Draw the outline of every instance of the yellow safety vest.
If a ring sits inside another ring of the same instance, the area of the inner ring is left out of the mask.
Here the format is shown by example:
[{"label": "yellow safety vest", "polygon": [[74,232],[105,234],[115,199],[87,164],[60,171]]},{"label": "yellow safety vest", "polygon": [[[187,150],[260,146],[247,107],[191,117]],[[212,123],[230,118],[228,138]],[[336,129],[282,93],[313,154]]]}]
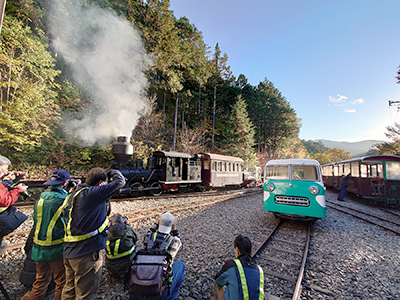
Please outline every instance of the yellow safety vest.
[{"label": "yellow safety vest", "polygon": [[135,249],[136,248],[135,245],[130,249],[122,253],[118,253],[119,248],[121,240],[122,239],[117,239],[115,242],[114,249],[111,249],[110,242],[108,239],[107,241],[106,256],[110,259],[115,259],[126,256],[130,255]]},{"label": "yellow safety vest", "polygon": [[[77,242],[85,240],[97,235],[105,230],[109,222],[108,218],[106,216],[106,218],[101,226],[97,229],[91,232],[81,235],[72,235],[71,228],[72,218],[72,214],[74,199],[80,192],[86,189],[89,189],[89,187],[84,187],[74,194],[73,198],[71,202],[71,207],[69,210],[69,217],[67,225],[65,230],[65,234],[64,241],[67,242]],[[66,199],[64,203],[68,203],[69,195]]]},{"label": "yellow safety vest", "polygon": [[41,246],[50,246],[60,244],[64,242],[64,238],[61,238],[56,240],[52,240],[52,232],[58,219],[60,218],[62,212],[66,205],[65,199],[62,205],[58,208],[56,212],[53,216],[48,226],[45,238],[45,240],[40,240],[39,237],[39,233],[42,221],[43,213],[43,207],[44,199],[40,198],[38,201],[37,206],[37,215],[36,226],[34,236],[34,243]]},{"label": "yellow safety vest", "polygon": [[[241,282],[244,299],[245,300],[249,300],[249,296],[247,282],[244,271],[243,267],[239,259],[234,259],[234,263],[235,262],[239,272],[239,278]],[[261,267],[257,265],[258,268],[260,273],[260,277],[259,296],[259,300],[263,300],[264,298],[264,293],[263,289],[264,283],[264,278],[263,271]]]}]

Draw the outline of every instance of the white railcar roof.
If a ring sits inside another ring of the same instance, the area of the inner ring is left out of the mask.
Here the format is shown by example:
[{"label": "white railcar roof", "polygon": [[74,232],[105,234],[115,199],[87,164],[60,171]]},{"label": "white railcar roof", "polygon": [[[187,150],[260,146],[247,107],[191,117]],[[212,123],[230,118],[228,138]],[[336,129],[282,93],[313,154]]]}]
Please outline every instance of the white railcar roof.
[{"label": "white railcar roof", "polygon": [[154,154],[156,155],[160,154],[166,157],[173,157],[188,158],[192,158],[193,156],[189,154],[185,153],[178,152],[172,151],[155,151]]},{"label": "white railcar roof", "polygon": [[243,159],[236,157],[224,155],[217,154],[205,153],[199,153],[202,154],[209,156],[211,160],[218,160],[223,161],[238,162],[243,163]]},{"label": "white railcar roof", "polygon": [[305,165],[318,166],[320,165],[318,161],[311,159],[279,159],[275,160],[271,160],[266,163],[266,166],[273,165]]}]

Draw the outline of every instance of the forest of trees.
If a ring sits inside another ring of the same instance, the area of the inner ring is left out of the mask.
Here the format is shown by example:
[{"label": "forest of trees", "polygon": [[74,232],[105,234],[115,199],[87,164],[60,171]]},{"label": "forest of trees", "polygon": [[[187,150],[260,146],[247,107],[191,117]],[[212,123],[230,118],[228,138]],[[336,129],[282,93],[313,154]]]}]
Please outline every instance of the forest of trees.
[{"label": "forest of trees", "polygon": [[[116,83],[141,81],[139,74],[132,79],[128,74],[107,77],[107,73],[121,66],[112,65],[114,58],[90,62],[100,41],[96,38],[102,34],[100,26],[94,23],[84,22],[83,13],[101,12],[103,25],[111,28],[106,17],[111,16],[120,22],[129,22],[139,33],[138,49],[143,46],[146,53],[139,57],[130,45],[121,52],[127,54],[145,77],[143,92],[146,103],[135,112],[140,117],[130,130],[137,158],[146,158],[152,151],[162,149],[193,153],[204,151],[239,156],[249,163],[261,165],[271,158],[318,157],[322,152],[333,151],[319,146],[309,152],[304,142],[298,139],[301,122],[289,102],[267,77],[256,86],[250,85],[244,73],[236,77],[229,68],[228,55],[217,45],[205,45],[201,31],[185,17],[177,19],[169,8],[169,0],[155,0],[141,1],[129,0],[8,0],[1,32],[0,71],[0,153],[10,157],[14,164],[37,173],[42,169],[63,167],[69,170],[85,170],[94,165],[108,167],[111,159],[110,146],[115,136],[105,135],[89,144],[74,134],[81,131],[86,117],[92,117],[88,122],[94,132],[98,128],[119,124],[115,118],[101,117],[114,108],[105,105],[101,97],[116,88]],[[73,18],[80,31],[74,31],[58,22],[58,18]],[[99,85],[100,89],[91,85],[99,73],[104,72],[107,80]],[[78,79],[73,75],[83,62],[85,74]],[[87,62],[102,66],[93,73],[88,72]],[[134,102],[136,91],[128,95],[128,101]],[[58,36],[60,32],[68,37],[67,44]],[[68,129],[71,119],[76,126],[74,130]],[[70,9],[77,6],[77,14],[75,18]],[[90,33],[87,39],[82,32],[85,28]],[[122,108],[134,105],[123,103]],[[71,52],[61,50],[66,46]],[[93,121],[97,116],[101,121]],[[132,33],[129,38],[136,39]]]}]

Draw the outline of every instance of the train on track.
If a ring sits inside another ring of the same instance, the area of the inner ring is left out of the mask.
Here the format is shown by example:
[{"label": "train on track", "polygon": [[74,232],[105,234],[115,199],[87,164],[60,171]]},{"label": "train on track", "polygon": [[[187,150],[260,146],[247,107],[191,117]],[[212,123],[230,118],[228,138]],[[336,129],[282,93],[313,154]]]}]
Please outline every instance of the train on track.
[{"label": "train on track", "polygon": [[374,156],[367,156],[326,164],[322,165],[322,173],[325,181],[325,185],[336,189],[340,188],[341,176],[350,174],[347,191],[365,199],[391,206],[400,206],[400,156],[386,155],[376,155]]},{"label": "train on track", "polygon": [[188,190],[195,190],[213,187],[234,186],[249,186],[249,183],[259,181],[255,176],[261,176],[259,173],[254,176],[244,176],[246,173],[243,166],[243,160],[237,157],[207,153],[200,153],[193,155],[172,151],[155,151],[152,156],[148,158],[146,167],[143,167],[143,161],[139,159],[135,161],[133,159],[133,146],[128,141],[128,137],[120,136],[113,145],[112,152],[115,158],[111,168],[120,170],[127,181],[125,187],[120,190],[119,194],[125,196],[139,196],[146,193],[156,196],[164,192],[176,191],[185,192]]},{"label": "train on track", "polygon": [[264,210],[272,212],[279,218],[302,220],[314,220],[326,217],[325,188],[322,177],[321,166],[316,160],[306,159],[281,159],[279,160],[271,160],[266,163],[264,174],[264,191],[263,204]]}]

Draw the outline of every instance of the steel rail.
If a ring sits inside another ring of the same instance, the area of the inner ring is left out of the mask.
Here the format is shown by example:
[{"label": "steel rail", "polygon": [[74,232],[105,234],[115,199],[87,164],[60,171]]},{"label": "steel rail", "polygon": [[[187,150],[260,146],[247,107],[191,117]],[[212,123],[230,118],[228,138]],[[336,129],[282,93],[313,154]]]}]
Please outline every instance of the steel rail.
[{"label": "steel rail", "polygon": [[297,279],[295,290],[293,294],[292,300],[296,300],[300,297],[302,286],[302,282],[304,274],[305,266],[308,254],[309,245],[311,233],[311,225],[309,222],[307,229],[307,235],[305,243],[305,248],[303,253],[303,257],[301,265]]},{"label": "steel rail", "polygon": [[[353,213],[350,211],[348,211],[349,210],[352,210],[346,207],[346,209],[342,209],[343,208],[331,206],[333,205],[331,204],[327,204],[327,207],[331,208],[344,213],[352,216],[382,228],[388,231],[395,233],[396,235],[400,235],[400,231],[394,230],[393,228],[380,224],[369,219]],[[353,209],[355,211],[357,211],[357,213],[367,215],[360,211],[358,211]],[[370,215],[372,217],[376,217],[371,215]],[[387,220],[384,221],[388,222]],[[348,209],[347,211],[346,211],[347,208]],[[391,223],[390,220],[389,223]]]},{"label": "steel rail", "polygon": [[[237,191],[233,193],[226,193],[223,195],[219,195],[217,201],[215,196],[211,201],[208,201],[203,199],[185,202],[168,205],[159,206],[145,209],[134,211],[124,213],[124,215],[131,215],[144,213],[149,212],[153,212],[153,213],[131,219],[127,219],[129,223],[133,223],[142,220],[160,216],[160,212],[167,210],[171,212],[177,212],[203,207],[209,206],[243,196],[251,195],[258,193],[258,191],[254,192],[255,191],[249,192]],[[6,249],[9,250],[18,249],[25,246],[25,241],[20,243],[12,244]],[[11,233],[4,237],[10,237],[27,234],[30,230],[28,231],[19,231]],[[187,206],[180,209],[179,206]]]},{"label": "steel rail", "polygon": [[304,275],[305,267],[307,259],[309,246],[311,235],[311,223],[307,223],[306,234],[306,238],[304,242],[299,242],[276,238],[273,240],[280,242],[286,243],[302,247],[302,252],[299,252],[275,246],[273,247],[271,246],[268,248],[289,253],[296,255],[301,255],[302,258],[301,263],[275,258],[277,257],[261,257],[261,253],[277,232],[283,222],[279,218],[279,220],[272,230],[269,233],[262,245],[257,249],[252,257],[254,260],[258,256],[261,258],[281,264],[293,266],[294,269],[299,268],[296,270],[297,278],[287,276],[269,269],[267,270],[264,269],[264,274],[265,274],[281,279],[291,282],[296,285],[295,286],[292,296],[292,299],[295,300],[299,299],[301,293],[302,287],[302,282]]},{"label": "steel rail", "polygon": [[[360,213],[383,221],[389,223],[396,224],[394,225],[400,226],[400,222],[395,221],[386,219],[382,217],[374,215],[370,213],[366,212],[353,208],[347,206],[340,203],[336,203],[331,201],[325,201],[328,203],[334,204],[334,205],[345,208],[346,209]],[[388,210],[387,212],[389,212]]]}]

